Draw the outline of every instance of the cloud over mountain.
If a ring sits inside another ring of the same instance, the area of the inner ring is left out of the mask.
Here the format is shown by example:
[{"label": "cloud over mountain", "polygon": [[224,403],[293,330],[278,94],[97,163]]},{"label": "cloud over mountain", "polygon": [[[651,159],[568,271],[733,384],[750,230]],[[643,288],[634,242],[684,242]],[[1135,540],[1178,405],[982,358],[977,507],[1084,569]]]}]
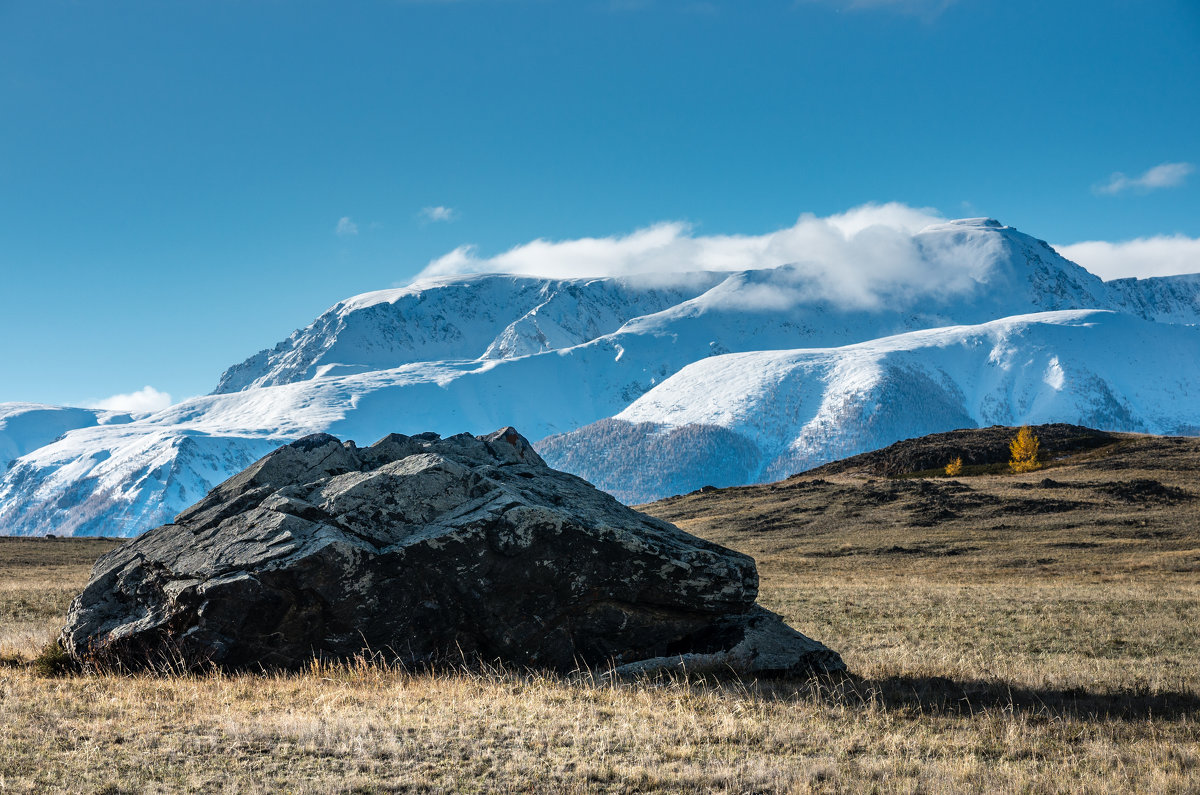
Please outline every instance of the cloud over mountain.
[{"label": "cloud over mountain", "polygon": [[1200,239],[1179,235],[1144,237],[1122,242],[1088,241],[1054,247],[1064,256],[1106,280],[1130,277],[1142,278],[1196,273],[1200,271]]},{"label": "cloud over mountain", "polygon": [[502,273],[553,278],[644,277],[662,280],[697,271],[750,271],[790,266],[788,282],[771,297],[775,301],[789,301],[787,290],[796,291],[806,299],[820,298],[851,306],[873,306],[882,294],[951,292],[974,285],[969,250],[956,249],[953,257],[943,256],[914,233],[945,220],[934,210],[897,203],[868,204],[826,218],[804,213],[792,226],[760,235],[698,235],[689,223],[661,222],[624,235],[557,241],[538,239],[494,256],[482,256],[474,245],[464,245],[429,263],[416,280],[476,273]]},{"label": "cloud over mountain", "polygon": [[158,411],[169,407],[172,403],[170,393],[160,391],[151,386],[147,385],[140,390],[130,393],[114,395],[94,403],[88,408],[143,413]]},{"label": "cloud over mountain", "polygon": [[491,272],[568,278],[635,275],[648,272],[679,273],[701,270],[730,271],[767,268],[797,262],[840,262],[856,254],[872,261],[889,254],[896,244],[918,230],[943,219],[934,210],[909,207],[901,203],[867,204],[824,218],[805,213],[791,227],[760,235],[696,235],[692,226],[679,221],[657,223],[625,235],[558,241],[538,239],[494,256],[481,256],[474,245],[464,245],[431,262],[417,278]]}]

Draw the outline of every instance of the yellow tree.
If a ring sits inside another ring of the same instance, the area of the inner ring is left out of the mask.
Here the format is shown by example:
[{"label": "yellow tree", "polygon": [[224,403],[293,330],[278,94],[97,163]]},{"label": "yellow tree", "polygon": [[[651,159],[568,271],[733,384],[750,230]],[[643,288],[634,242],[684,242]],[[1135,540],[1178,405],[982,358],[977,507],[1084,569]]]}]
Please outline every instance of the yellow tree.
[{"label": "yellow tree", "polygon": [[946,465],[945,470],[945,474],[950,477],[954,477],[959,475],[962,472],[963,464],[961,456],[956,458]]},{"label": "yellow tree", "polygon": [[1042,467],[1038,459],[1038,454],[1040,443],[1038,438],[1032,431],[1029,426],[1022,426],[1017,435],[1010,443],[1011,459],[1009,463],[1010,469],[1013,473],[1031,472]]}]

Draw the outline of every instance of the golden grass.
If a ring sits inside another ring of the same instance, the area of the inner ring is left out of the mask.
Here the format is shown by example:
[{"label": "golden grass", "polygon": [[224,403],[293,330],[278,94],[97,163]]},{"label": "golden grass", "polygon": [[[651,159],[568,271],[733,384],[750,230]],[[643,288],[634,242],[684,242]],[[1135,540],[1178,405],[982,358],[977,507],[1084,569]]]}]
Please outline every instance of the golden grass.
[{"label": "golden grass", "polygon": [[97,557],[115,546],[117,542],[101,539],[40,539],[0,537],[0,660],[19,658],[42,646],[57,634],[70,601],[86,585],[91,565]]},{"label": "golden grass", "polygon": [[1186,791],[1195,787],[1199,759],[1195,719],[1175,713],[1157,717],[1150,708],[1125,717],[1094,717],[1061,703],[1045,705],[986,689],[945,698],[929,682],[783,683],[751,685],[670,679],[629,683],[511,673],[410,674],[375,666],[347,665],[291,675],[165,678],[108,676],[41,679],[19,670],[0,675],[0,785],[7,791],[402,791],[864,791],[993,790],[1055,792],[1116,791]]},{"label": "golden grass", "polygon": [[[832,478],[825,486],[727,493],[717,502],[687,498],[650,508],[693,531],[756,555],[762,578],[761,601],[798,628],[841,652],[855,676],[839,680],[743,682],[681,677],[625,682],[584,674],[563,677],[499,670],[417,673],[364,663],[321,667],[299,674],[41,677],[12,658],[30,659],[60,624],[70,595],[86,581],[86,561],[102,548],[88,547],[70,561],[43,565],[40,555],[86,542],[0,542],[0,615],[8,664],[0,667],[0,792],[85,791],[331,792],[486,791],[583,792],[1200,792],[1200,605],[1200,537],[1193,503],[1123,506],[1086,496],[1097,474],[1081,470],[1075,486],[1052,495],[1084,502],[1076,511],[1013,518],[990,503],[922,528],[905,519],[922,505],[900,501],[870,507],[862,480]],[[1019,479],[1007,476],[964,480],[975,490],[1014,500],[1032,496]],[[48,545],[20,558],[4,549],[20,543]],[[1059,467],[1048,474],[1067,482],[1073,475]],[[1021,477],[1035,484],[1046,472]]]}]

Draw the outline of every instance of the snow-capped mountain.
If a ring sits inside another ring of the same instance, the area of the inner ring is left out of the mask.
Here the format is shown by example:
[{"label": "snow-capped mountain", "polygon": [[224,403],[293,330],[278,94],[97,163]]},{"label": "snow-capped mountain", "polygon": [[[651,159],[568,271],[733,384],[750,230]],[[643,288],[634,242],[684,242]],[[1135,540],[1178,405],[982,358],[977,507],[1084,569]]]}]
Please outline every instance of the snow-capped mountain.
[{"label": "snow-capped mountain", "polygon": [[719,486],[776,480],[826,462],[947,429],[1060,421],[1114,430],[1191,435],[1200,434],[1200,327],[1163,325],[1103,310],[1074,310],[1015,316],[983,324],[922,330],[835,348],[729,354],[691,363],[612,418],[542,441],[539,450],[551,465],[569,469],[629,502],[647,501],[713,484]]},{"label": "snow-capped mountain", "polygon": [[[1167,322],[1200,322],[1200,280],[1164,294],[1158,280],[1147,280],[1115,291],[1093,274],[1057,254],[1048,244],[990,219],[967,219],[931,226],[913,237],[920,267],[936,277],[901,266],[889,277],[874,276],[871,284],[832,284],[829,272],[802,263],[763,270],[650,274],[638,278],[557,280],[505,275],[478,275],[423,281],[408,287],[368,293],[337,303],[304,329],[224,372],[215,392],[224,393],[338,375],[383,370],[416,363],[510,359],[555,350],[564,351],[592,341],[608,340],[613,351],[637,346],[637,338],[650,337],[656,350],[665,344],[684,348],[674,353],[656,353],[648,359],[670,359],[668,371],[712,353],[761,349],[838,345],[912,329],[964,322],[976,323],[1019,313],[1070,308],[1120,309]],[[650,366],[656,383],[662,368]]]},{"label": "snow-capped mountain", "polygon": [[[554,279],[501,275],[445,277],[343,300],[288,339],[225,371],[214,393],[123,424],[80,414],[55,434],[23,435],[0,485],[0,533],[133,535],[168,519],[214,485],[279,444],[319,430],[368,443],[390,432],[483,432],[512,424],[540,445],[559,466],[599,479],[604,444],[627,451],[656,449],[663,476],[641,471],[637,487],[605,482],[630,500],[707,482],[733,483],[773,476],[833,454],[891,443],[916,427],[933,431],[993,421],[1043,418],[1029,406],[1047,406],[1044,418],[1150,430],[1200,428],[1200,401],[1188,400],[1187,366],[1155,392],[1114,374],[1104,360],[1127,346],[1191,352],[1200,316],[1200,277],[1102,282],[1040,241],[986,218],[933,225],[906,240],[893,268],[862,275],[812,260],[769,269],[641,275],[636,278]],[[1053,400],[1025,404],[1028,392],[1000,385],[1044,383],[1051,349],[1064,376]],[[1009,379],[967,389],[981,378],[977,353],[1012,350],[996,367]],[[757,420],[733,410],[749,400],[773,430],[751,430]],[[1108,310],[1112,315],[1015,317],[1064,310]],[[714,421],[703,409],[718,398],[731,420]],[[912,406],[908,419],[886,419],[901,400]],[[1121,411],[1085,408],[1110,401]],[[601,420],[609,424],[562,437]]]}]

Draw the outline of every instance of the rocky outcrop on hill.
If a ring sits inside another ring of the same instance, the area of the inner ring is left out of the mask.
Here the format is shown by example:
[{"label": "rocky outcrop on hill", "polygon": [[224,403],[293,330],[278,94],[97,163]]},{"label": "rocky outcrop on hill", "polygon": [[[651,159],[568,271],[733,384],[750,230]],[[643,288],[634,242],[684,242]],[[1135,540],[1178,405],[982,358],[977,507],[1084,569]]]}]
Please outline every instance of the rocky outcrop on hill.
[{"label": "rocky outcrop on hill", "polygon": [[486,436],[391,435],[364,449],[321,433],[281,447],[220,486],[168,523],[100,558],[87,587],[72,605],[60,642],[75,660],[133,668],[158,665],[298,668],[315,657],[346,658],[368,649],[409,666],[478,659],[561,670],[582,666],[663,667],[687,661],[746,674],[780,674],[844,669],[837,654],[786,626],[778,616],[755,605],[759,578],[752,558],[686,534],[674,526],[629,509],[581,479],[550,469],[517,431],[509,427]]}]

